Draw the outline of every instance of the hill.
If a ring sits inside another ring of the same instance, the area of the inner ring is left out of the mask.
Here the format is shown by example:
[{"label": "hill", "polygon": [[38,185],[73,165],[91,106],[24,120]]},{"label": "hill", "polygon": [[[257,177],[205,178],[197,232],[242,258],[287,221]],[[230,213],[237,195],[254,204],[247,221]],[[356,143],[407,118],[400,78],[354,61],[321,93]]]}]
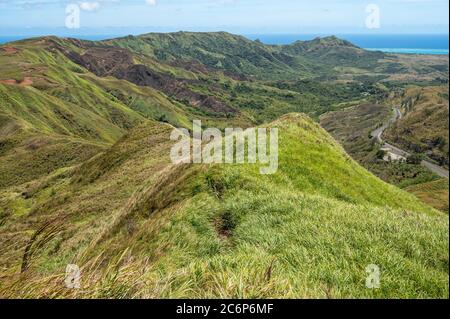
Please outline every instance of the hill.
[{"label": "hill", "polygon": [[[380,146],[372,136],[372,132],[392,118],[392,106],[402,105],[398,99],[406,94],[402,90],[394,93],[377,103],[360,104],[340,110],[327,113],[321,116],[320,121],[321,125],[341,143],[349,154],[370,171],[385,181],[415,194],[426,203],[440,210],[447,212],[448,182],[445,180],[439,181],[439,177],[418,163],[386,162],[380,156]],[[448,120],[443,117],[434,119],[437,128],[435,134],[445,134],[445,128],[438,128]],[[432,113],[438,110],[443,111],[444,109],[437,107]],[[426,122],[431,123],[430,119],[423,118]],[[439,189],[431,185],[441,185]],[[400,135],[407,139],[408,134]],[[438,90],[438,87],[433,87],[432,90]],[[428,131],[434,131],[429,126]],[[442,186],[447,182],[447,187]],[[397,127],[393,126],[391,130]],[[427,90],[426,86],[423,90]]]},{"label": "hill", "polygon": [[321,116],[320,121],[321,125],[337,140],[341,143],[348,153],[362,165],[379,177],[385,181],[403,188],[413,185],[429,182],[439,179],[439,177],[420,165],[412,163],[390,162],[385,162],[379,155],[380,146],[374,139],[372,135],[372,131],[381,126],[392,117],[392,97],[389,97],[377,103],[359,104],[340,110],[327,113]]},{"label": "hill", "polygon": [[[225,33],[179,33],[175,34],[154,34],[95,42],[47,37],[14,42],[0,47],[0,297],[83,298],[229,297],[352,298],[448,298],[448,218],[408,193],[377,178],[353,160],[335,140],[313,120],[328,111],[345,110],[351,105],[373,105],[401,83],[385,74],[386,60],[393,59],[402,64],[402,58],[368,52],[333,37],[285,47],[269,46]],[[173,165],[170,160],[170,134],[174,127],[191,128],[192,119],[199,119],[207,127],[277,127],[280,133],[279,168],[274,175],[260,175],[258,165]],[[427,71],[445,58],[432,61],[410,61],[407,73],[419,81],[438,81],[441,70]],[[66,264],[78,264],[82,270],[82,290],[69,290],[64,284]],[[382,284],[379,290],[366,289],[366,266],[376,264],[382,272]],[[422,79],[414,67],[420,67],[427,75]],[[384,80],[379,83],[373,80],[382,73]],[[375,117],[383,117],[387,112],[383,108]],[[373,78],[374,68],[381,72]],[[370,80],[360,75],[371,74]]]},{"label": "hill", "polygon": [[449,116],[448,93],[448,87],[440,86],[438,87],[413,87],[406,90],[402,95],[398,103],[402,108],[404,115],[402,119],[395,123],[386,133],[386,137],[389,141],[415,153],[422,153],[438,163],[441,166],[448,167],[449,163]]},{"label": "hill", "polygon": [[[426,207],[412,196],[377,179],[349,158],[324,130],[305,116],[291,114],[270,125],[280,128],[280,171],[274,175],[259,175],[257,166],[225,166],[171,165],[168,159],[170,126],[150,122],[138,127],[102,154],[76,169],[64,172],[29,186],[29,198],[23,199],[18,188],[15,201],[31,207],[29,213],[15,211],[4,220],[1,230],[3,267],[9,274],[3,282],[1,292],[3,296],[50,297],[54,296],[103,297],[408,297],[445,297],[448,293],[447,261],[448,257],[448,221],[445,216]],[[67,262],[83,265],[83,290],[76,292],[62,288],[62,273]],[[365,266],[375,263],[383,269],[383,288],[375,293],[365,287]],[[30,239],[22,230],[31,229],[37,230]]]},{"label": "hill", "polygon": [[176,33],[152,33],[104,41],[103,44],[118,46],[136,53],[147,55],[164,62],[188,65],[193,61],[198,61],[209,68],[229,73],[262,80],[266,80],[333,79],[356,80],[366,78],[377,80],[390,78],[403,81],[408,78],[414,80],[440,78],[445,79],[447,71],[445,57],[432,58],[414,57],[388,54],[363,50],[344,40],[339,39],[334,36],[314,39],[310,41],[298,41],[290,45],[275,46],[249,40],[244,37],[223,32],[212,33],[178,32]]}]

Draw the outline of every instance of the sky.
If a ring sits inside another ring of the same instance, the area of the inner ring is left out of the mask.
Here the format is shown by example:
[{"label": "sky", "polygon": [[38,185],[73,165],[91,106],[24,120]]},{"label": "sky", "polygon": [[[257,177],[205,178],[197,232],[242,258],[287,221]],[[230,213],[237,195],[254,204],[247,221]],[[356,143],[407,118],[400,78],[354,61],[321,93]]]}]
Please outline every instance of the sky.
[{"label": "sky", "polygon": [[[449,5],[448,0],[281,0],[92,0],[88,1],[66,0],[0,0],[0,36],[27,34],[38,35],[47,34],[135,34],[147,32],[186,31],[225,31],[243,34],[259,33],[263,34],[282,33],[289,34],[324,33],[334,33],[338,34],[351,33],[395,34],[412,33],[448,33],[449,17],[448,13]],[[77,14],[78,20],[73,20],[73,14]]]}]

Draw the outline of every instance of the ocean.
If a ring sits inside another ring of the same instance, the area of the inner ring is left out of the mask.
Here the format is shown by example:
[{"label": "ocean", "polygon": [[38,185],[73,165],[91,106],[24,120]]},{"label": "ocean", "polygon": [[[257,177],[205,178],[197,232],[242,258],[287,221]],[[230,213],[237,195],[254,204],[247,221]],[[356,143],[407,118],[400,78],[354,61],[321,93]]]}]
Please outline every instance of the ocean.
[{"label": "ocean", "polygon": [[[370,50],[376,50],[393,53],[418,54],[449,54],[449,36],[440,34],[402,35],[375,35],[353,34],[335,34],[340,38],[345,39],[360,47]],[[327,36],[323,34],[245,34],[246,37],[252,40],[260,39],[263,43],[277,45],[290,44],[298,40],[310,40],[320,36]],[[113,35],[90,35],[86,36],[80,36],[77,38],[88,40],[100,40],[113,38],[119,36]],[[25,36],[0,36],[0,44],[15,41],[26,38]]]}]

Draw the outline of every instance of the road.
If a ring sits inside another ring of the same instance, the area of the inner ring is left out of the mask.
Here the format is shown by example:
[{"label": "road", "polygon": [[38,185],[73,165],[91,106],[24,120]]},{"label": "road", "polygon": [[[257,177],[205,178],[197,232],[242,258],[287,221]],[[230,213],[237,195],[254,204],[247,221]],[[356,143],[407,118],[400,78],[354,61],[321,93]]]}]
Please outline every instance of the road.
[{"label": "road", "polygon": [[382,135],[387,128],[389,127],[398,120],[402,118],[402,114],[400,110],[401,109],[395,108],[395,113],[391,119],[385,123],[380,127],[375,130],[370,134],[374,137],[375,137],[380,144],[383,144]]},{"label": "road", "polygon": [[[399,108],[395,108],[395,113],[391,119],[385,123],[379,128],[378,128],[371,133],[372,136],[377,139],[378,143],[382,144],[384,148],[389,149],[391,153],[408,158],[407,157],[411,155],[410,153],[388,143],[383,141],[382,136],[385,130],[398,120],[402,118],[402,114]],[[425,160],[421,162],[421,165],[427,168],[439,176],[444,178],[449,179],[449,171],[429,161]]]}]

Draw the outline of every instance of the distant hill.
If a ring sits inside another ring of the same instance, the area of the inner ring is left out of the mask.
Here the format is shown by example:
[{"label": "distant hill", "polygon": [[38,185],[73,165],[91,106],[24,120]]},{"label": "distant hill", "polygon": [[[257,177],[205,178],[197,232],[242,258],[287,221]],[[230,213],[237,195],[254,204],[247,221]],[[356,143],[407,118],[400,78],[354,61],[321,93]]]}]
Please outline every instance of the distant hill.
[{"label": "distant hill", "polygon": [[412,87],[405,91],[398,101],[404,112],[404,117],[400,120],[386,132],[386,137],[393,143],[400,145],[406,149],[416,153],[422,153],[443,166],[448,167],[449,163],[449,112],[448,87],[428,87],[424,88],[416,87]]},{"label": "distant hill", "polygon": [[[306,41],[298,41],[290,45],[266,45],[258,41],[251,41],[244,37],[223,32],[210,33],[178,32],[176,33],[152,33],[139,36],[131,36],[105,41],[104,44],[118,46],[128,49],[136,53],[148,55],[165,62],[175,61],[187,64],[191,61],[198,61],[207,66],[215,69],[265,80],[272,79],[298,79],[324,77],[328,78],[339,77],[345,78],[365,76],[388,78],[394,74],[404,74],[413,72],[415,76],[437,74],[437,70],[430,65],[423,65],[421,70],[417,69],[398,55],[363,50],[346,41],[333,36]],[[444,79],[447,68],[440,70]]]}]

